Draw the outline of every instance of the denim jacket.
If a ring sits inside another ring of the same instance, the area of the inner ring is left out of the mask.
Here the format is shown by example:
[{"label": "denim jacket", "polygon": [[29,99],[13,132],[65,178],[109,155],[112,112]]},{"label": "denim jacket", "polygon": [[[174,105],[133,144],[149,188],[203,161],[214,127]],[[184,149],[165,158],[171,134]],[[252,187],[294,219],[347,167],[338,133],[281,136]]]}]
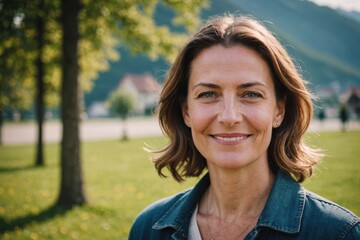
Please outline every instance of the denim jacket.
[{"label": "denim jacket", "polygon": [[[290,177],[284,174],[279,171],[265,206],[260,216],[256,225],[250,233],[246,236],[245,240],[254,239],[274,239],[278,240],[285,239],[329,239],[333,240],[342,239],[360,239],[360,219],[348,210],[341,207],[317,195],[306,190]],[[138,240],[187,239],[190,221],[193,211],[210,184],[209,174],[206,174],[193,189],[187,190],[176,195],[159,201],[151,205],[142,211],[135,221],[131,229],[129,237],[130,240]]]}]

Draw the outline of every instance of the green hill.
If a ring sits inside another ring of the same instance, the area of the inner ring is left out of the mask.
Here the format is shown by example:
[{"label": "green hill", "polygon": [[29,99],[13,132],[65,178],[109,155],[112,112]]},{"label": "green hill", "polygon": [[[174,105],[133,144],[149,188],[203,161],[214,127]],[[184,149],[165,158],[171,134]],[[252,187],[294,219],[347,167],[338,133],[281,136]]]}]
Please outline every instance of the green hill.
[{"label": "green hill", "polygon": [[339,82],[342,86],[351,85],[360,85],[360,48],[358,43],[360,38],[360,24],[352,19],[341,14],[337,11],[327,7],[321,7],[309,1],[291,0],[233,0],[238,4],[261,20],[265,20],[271,22],[266,25],[273,29],[284,43],[289,46],[289,50],[296,59],[303,63],[302,67],[305,73],[313,84],[322,86],[330,84],[332,82]]},{"label": "green hill", "polygon": [[339,9],[336,10],[339,12],[339,13],[352,19],[355,20],[360,23],[360,12],[356,11],[351,11],[351,12]]},{"label": "green hill", "polygon": [[[221,0],[212,0],[209,8],[203,11],[202,18],[206,19],[210,16],[226,13],[250,14],[261,20],[274,31],[301,68],[304,76],[311,84],[313,88],[323,87],[337,82],[343,87],[360,85],[360,48],[358,42],[360,38],[360,23],[340,12],[326,7],[321,7],[311,2],[298,0]],[[161,82],[164,78],[169,65],[163,60],[152,61],[144,55],[136,56],[131,55],[125,48],[118,48],[122,59],[112,63],[109,70],[100,74],[91,93],[86,94],[85,99],[87,105],[94,101],[104,101],[107,97],[108,93],[114,89],[124,74],[131,73],[141,73],[148,72],[154,75]],[[161,5],[156,12],[155,18],[159,24],[169,24],[173,12]],[[173,30],[182,31],[182,29],[171,26]]]}]

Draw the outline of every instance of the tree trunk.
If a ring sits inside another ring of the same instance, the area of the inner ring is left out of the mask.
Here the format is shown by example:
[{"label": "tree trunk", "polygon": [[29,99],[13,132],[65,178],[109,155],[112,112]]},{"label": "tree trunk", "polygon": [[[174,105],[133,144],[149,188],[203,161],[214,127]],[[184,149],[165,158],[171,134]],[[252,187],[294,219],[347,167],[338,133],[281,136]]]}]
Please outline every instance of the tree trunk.
[{"label": "tree trunk", "polygon": [[43,58],[44,44],[44,27],[45,23],[44,14],[45,9],[44,4],[44,0],[40,0],[38,5],[36,21],[37,21],[37,34],[38,54],[36,62],[37,74],[37,81],[36,88],[37,86],[36,107],[36,114],[38,130],[36,155],[36,159],[35,166],[44,166],[43,149],[43,134],[44,112],[44,107],[45,109],[44,102],[44,66]]},{"label": "tree trunk", "polygon": [[78,73],[79,69],[78,64],[78,43],[79,39],[78,18],[80,7],[80,0],[61,0],[62,14],[62,27],[63,31],[62,54],[62,79],[61,102],[61,109],[63,128],[62,132],[61,153],[61,183],[58,203],[62,205],[72,206],[86,203],[86,197],[83,188],[83,183],[80,154],[80,148],[79,125],[80,121],[79,110],[79,92]]},{"label": "tree trunk", "polygon": [[2,135],[3,123],[3,112],[0,106],[0,145],[4,144],[3,143]]},{"label": "tree trunk", "polygon": [[121,140],[124,141],[128,140],[127,127],[127,125],[126,118],[122,118],[123,128]]}]

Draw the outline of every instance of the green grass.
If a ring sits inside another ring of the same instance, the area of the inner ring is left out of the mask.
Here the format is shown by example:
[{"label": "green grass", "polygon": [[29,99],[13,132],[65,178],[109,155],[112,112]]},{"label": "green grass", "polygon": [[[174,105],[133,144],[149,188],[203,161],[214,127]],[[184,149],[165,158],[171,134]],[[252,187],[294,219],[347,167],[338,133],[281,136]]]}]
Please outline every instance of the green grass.
[{"label": "green grass", "polygon": [[[87,142],[82,145],[82,159],[86,193],[89,199],[89,204],[69,210],[55,206],[59,185],[59,146],[54,144],[46,144],[46,167],[33,168],[35,152],[35,147],[31,145],[13,146],[0,146],[0,239],[127,239],[128,232],[132,222],[136,216],[145,206],[162,197],[170,195],[187,188],[196,183],[197,179],[190,179],[180,185],[170,178],[162,179],[158,177],[152,164],[149,159],[150,155],[142,150],[146,143],[155,146],[162,146],[166,141],[163,137],[153,138],[136,139],[125,142],[115,141]],[[322,133],[318,136],[313,134],[306,137],[315,146],[327,149],[327,155],[313,177],[304,184],[305,187],[346,207],[360,216],[360,150],[359,145],[360,131],[343,133]]]},{"label": "green grass", "polygon": [[322,133],[318,136],[309,134],[308,138],[312,143],[312,145],[323,149],[326,156],[317,168],[313,176],[303,184],[305,188],[321,195],[351,210],[358,216],[360,216],[360,131],[353,131],[344,133],[340,132]]}]

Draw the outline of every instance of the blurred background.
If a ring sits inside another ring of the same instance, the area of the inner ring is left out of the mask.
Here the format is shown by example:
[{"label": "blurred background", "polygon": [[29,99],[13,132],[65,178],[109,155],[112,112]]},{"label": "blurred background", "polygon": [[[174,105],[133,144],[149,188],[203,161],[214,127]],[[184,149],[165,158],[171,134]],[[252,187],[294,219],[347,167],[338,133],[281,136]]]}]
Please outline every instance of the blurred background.
[{"label": "blurred background", "polygon": [[[226,0],[222,1],[207,1],[199,11],[199,20],[206,19],[211,16],[225,13],[250,14],[262,21],[272,30],[286,47],[298,65],[303,76],[309,82],[309,86],[318,99],[316,113],[316,117],[320,119],[339,117],[339,110],[344,104],[348,108],[351,120],[359,117],[360,53],[358,42],[360,38],[359,17],[359,1],[303,1],[297,0],[285,1],[260,1]],[[103,6],[90,6],[93,10],[82,9],[88,15],[79,20],[83,27],[82,39],[79,44],[81,76],[81,115],[83,119],[106,118],[113,117],[108,101],[110,94],[121,89],[131,94],[135,102],[129,116],[146,116],[151,115],[171,60],[176,50],[163,51],[162,46],[147,47],[163,39],[152,39],[154,32],[147,32],[142,28],[129,20],[128,29],[133,23],[132,30],[96,22],[101,20],[87,19],[93,17],[116,20],[116,16],[111,16],[111,11],[117,11],[113,5],[106,6],[106,0]],[[36,66],[35,62],[37,42],[29,43],[36,35],[37,25],[26,21],[36,21],[34,15],[31,20],[23,12],[32,6],[31,14],[36,15],[37,5],[25,4],[12,12],[14,22],[3,22],[3,25],[15,25],[12,33],[17,35],[16,43],[9,43],[11,39],[2,32],[4,39],[1,49],[4,64],[1,80],[1,115],[4,122],[31,120],[36,119]],[[44,49],[42,55],[44,66],[44,84],[45,106],[44,115],[46,119],[58,119],[60,115],[59,104],[60,78],[61,32],[55,21],[60,12],[46,15],[44,27]],[[174,21],[175,11],[164,4],[157,4],[153,14],[154,24],[168,27],[173,33],[186,35],[186,28]],[[182,36],[177,38],[175,46],[182,43]],[[25,34],[25,39],[19,40],[20,34]],[[44,7],[58,9],[57,5]],[[15,73],[5,72],[5,67],[9,69]],[[25,75],[20,77],[14,75]]]},{"label": "blurred background", "polygon": [[[316,99],[314,117],[307,137],[314,146],[331,150],[329,155],[343,157],[342,162],[332,162],[320,169],[331,172],[307,183],[309,188],[320,192],[360,214],[359,170],[358,145],[360,137],[360,0],[271,0],[195,0],[191,1],[155,0],[100,0],[94,1],[82,0],[0,0],[0,208],[0,238],[9,239],[115,239],[126,239],[131,223],[141,209],[154,200],[193,185],[194,179],[179,185],[170,180],[162,180],[157,177],[148,155],[142,150],[144,143],[160,147],[166,144],[154,112],[166,73],[179,48],[200,23],[212,16],[226,13],[249,14],[257,18],[273,31],[291,55]],[[353,195],[344,197],[346,189]],[[340,170],[348,173],[340,174]]]}]

